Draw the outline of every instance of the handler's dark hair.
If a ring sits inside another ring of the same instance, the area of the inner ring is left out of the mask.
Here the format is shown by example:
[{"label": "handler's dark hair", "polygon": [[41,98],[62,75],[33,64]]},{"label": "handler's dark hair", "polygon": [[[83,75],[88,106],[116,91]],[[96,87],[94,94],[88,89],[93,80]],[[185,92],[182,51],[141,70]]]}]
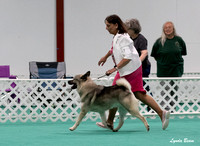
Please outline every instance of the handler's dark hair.
[{"label": "handler's dark hair", "polygon": [[119,32],[118,31],[119,34],[126,33],[127,33],[127,30],[125,25],[119,16],[115,14],[111,15],[110,15],[106,17],[105,21],[109,22],[107,23],[118,24],[118,28]]}]

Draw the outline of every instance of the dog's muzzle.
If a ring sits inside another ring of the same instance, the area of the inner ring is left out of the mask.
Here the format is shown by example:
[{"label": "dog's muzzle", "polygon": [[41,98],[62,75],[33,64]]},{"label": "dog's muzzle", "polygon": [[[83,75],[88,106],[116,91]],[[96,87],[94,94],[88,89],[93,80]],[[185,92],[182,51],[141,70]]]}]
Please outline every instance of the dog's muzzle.
[{"label": "dog's muzzle", "polygon": [[71,87],[71,89],[76,89],[77,87],[77,85],[73,80],[69,80],[68,83],[69,85],[73,85]]}]

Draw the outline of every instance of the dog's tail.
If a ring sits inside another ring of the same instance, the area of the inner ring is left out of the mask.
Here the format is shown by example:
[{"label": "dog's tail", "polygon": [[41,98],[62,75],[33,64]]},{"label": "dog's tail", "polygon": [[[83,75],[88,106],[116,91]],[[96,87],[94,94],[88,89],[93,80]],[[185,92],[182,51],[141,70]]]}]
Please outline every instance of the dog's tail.
[{"label": "dog's tail", "polygon": [[129,82],[124,78],[121,78],[117,80],[116,83],[118,86],[123,86],[127,88],[127,90],[128,88],[130,92],[131,90],[131,86]]}]

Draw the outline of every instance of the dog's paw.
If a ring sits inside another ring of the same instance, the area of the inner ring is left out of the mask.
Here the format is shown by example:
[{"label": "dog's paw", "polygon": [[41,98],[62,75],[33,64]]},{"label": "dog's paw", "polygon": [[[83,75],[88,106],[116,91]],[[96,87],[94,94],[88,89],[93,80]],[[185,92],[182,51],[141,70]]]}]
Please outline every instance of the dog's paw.
[{"label": "dog's paw", "polygon": [[113,129],[113,132],[118,132],[118,130]]},{"label": "dog's paw", "polygon": [[71,131],[72,131],[76,130],[72,127],[68,129]]},{"label": "dog's paw", "polygon": [[150,129],[150,126],[148,124],[147,126],[147,131],[151,130]]}]

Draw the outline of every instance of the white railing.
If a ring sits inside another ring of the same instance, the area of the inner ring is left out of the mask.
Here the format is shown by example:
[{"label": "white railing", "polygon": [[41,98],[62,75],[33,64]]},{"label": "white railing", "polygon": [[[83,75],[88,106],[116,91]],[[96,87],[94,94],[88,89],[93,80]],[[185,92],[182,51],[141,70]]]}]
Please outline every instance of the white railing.
[{"label": "white railing", "polygon": [[[20,79],[12,80],[0,79],[0,122],[5,122],[9,121],[14,122],[18,121],[25,122],[29,120],[35,122],[39,120],[44,122],[48,120],[55,121],[59,120],[64,121],[70,120],[74,121],[77,117],[80,110],[80,101],[79,96],[76,90],[70,90],[67,79],[57,79],[53,80],[47,79]],[[182,78],[145,78],[144,80],[146,84],[144,86],[147,90],[148,94],[152,95],[152,96],[163,109],[171,110],[172,114],[177,115],[181,118],[188,116],[192,118],[194,115],[200,118],[200,77],[184,77]],[[140,102],[140,111],[143,115],[148,116],[154,118],[156,114],[152,109],[150,109],[145,105]],[[112,84],[113,78],[105,78],[98,80],[95,79],[95,83],[103,85],[108,86]],[[95,121],[100,118],[98,113],[91,112],[86,115],[85,120],[90,120]]]},{"label": "white railing", "polygon": [[[200,77],[200,72],[185,72],[187,73],[183,73],[182,77]],[[157,75],[157,73],[150,73],[150,75],[148,76],[152,77],[156,77]]]}]

